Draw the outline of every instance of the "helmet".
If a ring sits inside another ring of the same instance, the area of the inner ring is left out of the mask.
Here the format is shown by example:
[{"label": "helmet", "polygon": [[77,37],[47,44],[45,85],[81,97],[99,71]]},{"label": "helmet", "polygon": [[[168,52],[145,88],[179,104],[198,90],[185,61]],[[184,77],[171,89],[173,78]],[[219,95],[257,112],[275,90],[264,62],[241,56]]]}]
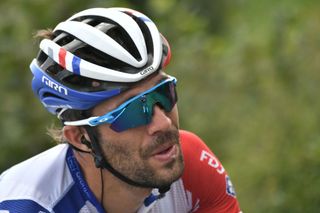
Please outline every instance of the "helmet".
[{"label": "helmet", "polygon": [[44,38],[40,43],[40,50],[37,57],[30,63],[30,68],[33,74],[32,87],[34,92],[48,111],[54,114],[58,114],[66,109],[85,110],[90,108],[107,99],[116,95],[129,88],[134,84],[145,78],[149,75],[163,68],[169,63],[171,56],[170,48],[168,43],[164,37],[160,34],[155,24],[146,16],[139,12],[125,8],[92,8],[77,13],[65,21],[58,24],[53,31],[51,39]]}]

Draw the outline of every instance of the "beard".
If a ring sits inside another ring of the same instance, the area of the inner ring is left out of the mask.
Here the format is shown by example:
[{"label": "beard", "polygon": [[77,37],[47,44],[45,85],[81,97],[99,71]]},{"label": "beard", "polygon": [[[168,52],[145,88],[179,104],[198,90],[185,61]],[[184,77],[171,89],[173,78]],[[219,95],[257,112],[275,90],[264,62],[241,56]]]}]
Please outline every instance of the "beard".
[{"label": "beard", "polygon": [[[181,177],[184,167],[184,163],[179,140],[179,131],[176,129],[160,133],[147,145],[149,146],[136,150],[132,150],[124,145],[127,144],[134,143],[134,141],[106,141],[99,137],[99,141],[104,153],[104,156],[108,163],[116,170],[124,176],[128,178],[142,186],[149,188],[160,188],[168,186]],[[157,148],[164,144],[176,145],[177,149],[177,154],[176,158],[163,165],[161,168],[155,168],[151,165],[149,160],[152,154]]]}]

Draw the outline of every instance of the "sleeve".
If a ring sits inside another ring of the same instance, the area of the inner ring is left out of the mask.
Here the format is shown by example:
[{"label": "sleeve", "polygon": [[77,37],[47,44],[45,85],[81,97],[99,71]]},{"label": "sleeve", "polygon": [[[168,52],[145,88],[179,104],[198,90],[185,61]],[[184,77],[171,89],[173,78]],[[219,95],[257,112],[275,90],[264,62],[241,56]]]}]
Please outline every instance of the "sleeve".
[{"label": "sleeve", "polygon": [[9,213],[33,213],[38,212],[45,213],[49,213],[49,211],[40,205],[36,202],[31,200],[24,199],[22,200],[7,200],[0,202],[0,212]]},{"label": "sleeve", "polygon": [[185,163],[185,169],[182,178],[186,193],[192,203],[192,212],[201,213],[239,213],[241,212],[231,180],[224,168],[217,158],[201,139],[192,133],[185,131],[180,131],[181,144]]}]

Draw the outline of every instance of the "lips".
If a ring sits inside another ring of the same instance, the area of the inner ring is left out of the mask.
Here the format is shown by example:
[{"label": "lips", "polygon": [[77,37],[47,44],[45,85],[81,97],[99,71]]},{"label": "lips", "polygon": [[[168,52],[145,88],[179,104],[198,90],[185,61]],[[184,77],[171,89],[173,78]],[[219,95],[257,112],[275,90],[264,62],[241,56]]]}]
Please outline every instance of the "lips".
[{"label": "lips", "polygon": [[177,145],[173,144],[165,144],[167,145],[163,145],[155,150],[152,154],[152,157],[156,159],[156,160],[163,161],[169,161],[176,157],[177,149]]}]

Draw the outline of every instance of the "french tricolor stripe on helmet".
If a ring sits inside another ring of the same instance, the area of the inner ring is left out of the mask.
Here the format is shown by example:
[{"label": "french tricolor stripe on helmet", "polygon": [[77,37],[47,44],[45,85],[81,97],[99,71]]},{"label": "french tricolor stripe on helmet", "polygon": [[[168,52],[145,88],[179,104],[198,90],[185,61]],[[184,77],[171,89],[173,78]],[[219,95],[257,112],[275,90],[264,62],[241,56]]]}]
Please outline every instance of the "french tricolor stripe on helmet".
[{"label": "french tricolor stripe on helmet", "polygon": [[42,44],[40,44],[40,48],[51,58],[61,66],[69,71],[73,72],[78,75],[80,75],[80,65],[81,59],[78,57],[65,50],[65,49],[61,47],[57,47],[53,45],[48,45],[44,43]]},{"label": "french tricolor stripe on helmet", "polygon": [[59,54],[59,64],[64,68],[66,68],[65,60],[66,54],[66,50],[64,48],[60,48],[59,52],[58,56]]},{"label": "french tricolor stripe on helmet", "polygon": [[72,61],[72,70],[75,74],[80,75],[80,63],[81,59],[79,57],[75,56],[73,56]]}]

